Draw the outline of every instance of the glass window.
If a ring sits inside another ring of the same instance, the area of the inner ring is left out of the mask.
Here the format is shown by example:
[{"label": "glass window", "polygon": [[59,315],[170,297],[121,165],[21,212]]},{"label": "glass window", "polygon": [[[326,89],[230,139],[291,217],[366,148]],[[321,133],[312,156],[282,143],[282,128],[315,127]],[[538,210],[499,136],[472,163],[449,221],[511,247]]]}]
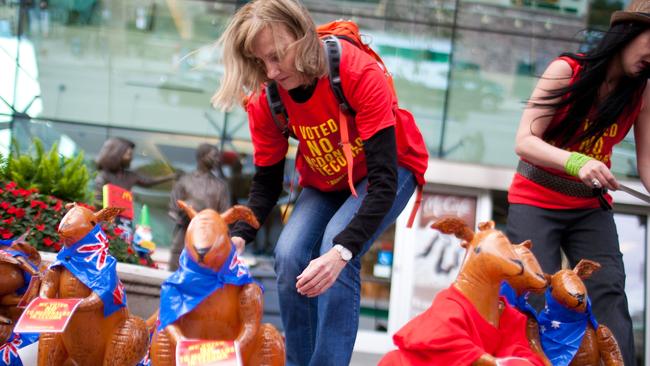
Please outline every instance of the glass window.
[{"label": "glass window", "polygon": [[645,320],[646,312],[645,308],[646,288],[646,260],[647,216],[617,212],[614,215],[618,233],[620,249],[623,255],[626,275],[626,282],[625,291],[627,295],[629,309],[633,324],[635,349],[636,351],[638,365],[645,365]]}]

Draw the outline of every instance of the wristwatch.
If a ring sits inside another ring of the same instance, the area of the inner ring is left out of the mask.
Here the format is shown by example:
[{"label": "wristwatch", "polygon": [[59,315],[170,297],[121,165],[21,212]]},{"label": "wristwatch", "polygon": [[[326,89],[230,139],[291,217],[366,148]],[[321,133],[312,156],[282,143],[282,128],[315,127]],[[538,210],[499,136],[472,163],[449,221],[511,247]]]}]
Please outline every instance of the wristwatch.
[{"label": "wristwatch", "polygon": [[352,252],[348,249],[339,244],[337,244],[332,247],[337,251],[338,251],[341,257],[341,259],[347,262],[352,259]]}]

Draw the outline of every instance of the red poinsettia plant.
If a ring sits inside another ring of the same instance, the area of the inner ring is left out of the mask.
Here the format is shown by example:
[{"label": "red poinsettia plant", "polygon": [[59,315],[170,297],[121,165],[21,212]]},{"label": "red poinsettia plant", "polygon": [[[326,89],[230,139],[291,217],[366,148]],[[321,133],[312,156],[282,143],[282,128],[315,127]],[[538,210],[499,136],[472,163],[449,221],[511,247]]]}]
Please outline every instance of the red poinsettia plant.
[{"label": "red poinsettia plant", "polygon": [[[53,196],[39,193],[36,188],[27,189],[19,188],[15,182],[10,181],[0,185],[0,240],[9,240],[29,231],[26,241],[39,250],[53,252],[57,252],[63,247],[57,232],[57,227],[66,211],[64,201]],[[132,247],[120,237],[121,230],[112,224],[103,224],[103,228],[110,242],[109,250],[118,261],[128,263],[155,266],[154,262],[142,259],[137,255]],[[83,203],[77,203],[93,210],[94,208]]]}]

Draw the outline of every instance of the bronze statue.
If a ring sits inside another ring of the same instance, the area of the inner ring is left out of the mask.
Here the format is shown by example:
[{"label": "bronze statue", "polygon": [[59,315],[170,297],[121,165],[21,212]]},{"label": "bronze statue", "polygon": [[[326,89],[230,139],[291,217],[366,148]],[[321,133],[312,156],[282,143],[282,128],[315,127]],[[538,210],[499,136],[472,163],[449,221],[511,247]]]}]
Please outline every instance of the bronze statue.
[{"label": "bronze statue", "polygon": [[221,215],[212,209],[205,209],[198,213],[180,200],[178,204],[191,219],[185,239],[185,249],[181,256],[181,268],[164,283],[161,295],[160,324],[152,340],[151,350],[152,364],[156,366],[171,366],[175,364],[175,348],[179,341],[185,339],[225,340],[237,341],[240,347],[243,365],[260,365],[277,366],[284,365],[285,359],[284,341],[280,333],[271,324],[260,324],[263,311],[263,297],[261,287],[250,280],[249,274],[243,272],[241,278],[249,278],[244,285],[234,285],[227,282],[215,285],[216,290],[196,300],[192,309],[182,313],[170,314],[169,307],[163,302],[173,296],[183,298],[182,283],[177,281],[189,278],[188,271],[203,272],[209,275],[227,272],[239,278],[239,271],[246,272],[246,267],[240,267],[235,250],[228,234],[228,225],[238,220],[243,220],[253,226],[259,225],[252,212],[244,206],[235,206]]},{"label": "bronze statue", "polygon": [[143,176],[129,169],[133,156],[133,152],[135,145],[132,141],[119,137],[113,137],[105,141],[96,159],[97,173],[95,180],[95,206],[98,208],[102,207],[102,190],[104,185],[110,183],[130,191],[135,185],[139,186],[148,187],[174,179],[177,175],[173,173],[162,177],[154,178]]},{"label": "bronze statue", "polygon": [[[60,223],[58,233],[64,245],[57,258],[45,275],[40,293],[42,298],[83,298],[63,333],[43,333],[40,338],[38,360],[38,366],[81,365],[105,365],[123,366],[136,365],[145,355],[149,335],[144,321],[130,313],[126,307],[126,296],[122,285],[117,276],[115,268],[115,260],[108,251],[108,242],[98,224],[103,221],[110,221],[123,209],[105,208],[95,213],[84,207],[73,204],[65,205],[69,210]],[[75,256],[89,254],[85,257],[75,257]],[[77,270],[77,266],[86,272]]]},{"label": "bronze statue", "polygon": [[169,215],[175,223],[173,234],[171,253],[169,261],[169,271],[175,271],[178,267],[178,260],[184,245],[185,236],[189,220],[177,204],[177,200],[182,200],[198,211],[209,208],[219,212],[224,212],[231,206],[227,183],[222,177],[220,171],[220,162],[221,158],[219,150],[215,145],[204,143],[197,148],[196,153],[197,169],[191,173],[183,176],[176,182],[170,196],[170,204]]},{"label": "bronze statue", "polygon": [[[555,364],[569,364],[573,366],[600,365],[601,361],[606,366],[615,366],[624,365],[622,355],[615,338],[608,327],[597,323],[591,312],[591,306],[586,287],[583,282],[601,267],[599,263],[589,260],[583,259],[572,269],[563,269],[548,277],[550,287],[546,294],[546,308],[541,312],[538,319],[540,327],[542,344],[548,357]],[[578,331],[582,338],[578,346],[579,337],[574,332]],[[574,331],[566,327],[579,327]],[[567,339],[573,342],[562,343]]]},{"label": "bronze statue", "polygon": [[[453,234],[462,240],[461,244],[467,251],[457,279],[449,288],[438,293],[431,307],[413,319],[397,332],[393,338],[399,349],[388,354],[380,361],[380,366],[467,364],[476,366],[504,364],[506,360],[517,359],[520,365],[544,365],[538,356],[531,350],[526,335],[526,318],[511,306],[500,301],[499,290],[502,281],[520,277],[527,288],[538,288],[546,286],[546,279],[539,275],[534,267],[526,267],[515,251],[515,247],[503,233],[495,229],[492,221],[479,224],[479,231],[475,233],[459,218],[444,218],[435,222],[432,227],[446,234]],[[524,242],[518,246],[530,247],[530,242]]]}]

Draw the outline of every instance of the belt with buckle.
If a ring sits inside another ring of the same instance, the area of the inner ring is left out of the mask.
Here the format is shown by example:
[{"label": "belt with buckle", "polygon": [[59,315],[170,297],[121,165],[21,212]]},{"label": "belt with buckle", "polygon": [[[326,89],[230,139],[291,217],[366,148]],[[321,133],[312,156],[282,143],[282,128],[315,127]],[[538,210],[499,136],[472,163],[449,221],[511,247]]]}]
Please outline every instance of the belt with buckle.
[{"label": "belt with buckle", "polygon": [[590,188],[581,182],[568,179],[551,173],[523,160],[520,160],[517,167],[517,172],[524,177],[536,183],[554,191],[573,197],[588,198],[598,198],[600,204],[603,209],[611,209],[609,202],[605,199],[604,194],[607,193],[607,189],[602,187],[596,188]]}]

